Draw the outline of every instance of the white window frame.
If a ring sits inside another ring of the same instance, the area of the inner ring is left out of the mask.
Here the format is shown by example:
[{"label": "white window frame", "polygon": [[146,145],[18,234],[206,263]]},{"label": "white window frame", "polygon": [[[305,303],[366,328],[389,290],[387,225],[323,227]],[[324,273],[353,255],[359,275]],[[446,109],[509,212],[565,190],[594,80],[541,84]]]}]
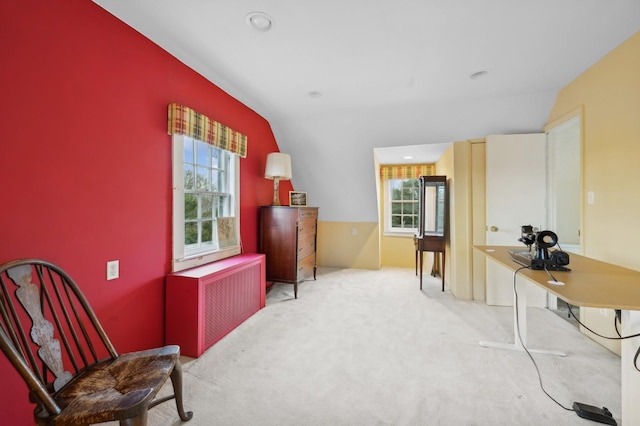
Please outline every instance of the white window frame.
[{"label": "white window frame", "polygon": [[[172,219],[172,236],[173,240],[172,249],[172,273],[236,255],[241,253],[240,228],[240,164],[238,155],[232,154],[230,159],[229,188],[233,188],[231,195],[231,209],[230,216],[235,217],[236,244],[228,247],[220,248],[215,246],[193,249],[185,246],[185,215],[184,206],[185,202],[184,177],[184,144],[192,139],[183,135],[172,135],[172,194],[173,198],[172,207],[173,212]],[[218,234],[214,230],[214,235]]]},{"label": "white window frame", "polygon": [[[384,218],[385,216],[384,224],[385,228],[384,229],[383,235],[390,236],[411,237],[418,232],[418,228],[393,228],[391,219],[392,215],[391,205],[393,200],[391,199],[392,189],[391,185],[393,181],[399,181],[410,180],[408,179],[388,179],[384,185],[385,190],[384,203]],[[415,203],[419,203],[417,199]]]}]

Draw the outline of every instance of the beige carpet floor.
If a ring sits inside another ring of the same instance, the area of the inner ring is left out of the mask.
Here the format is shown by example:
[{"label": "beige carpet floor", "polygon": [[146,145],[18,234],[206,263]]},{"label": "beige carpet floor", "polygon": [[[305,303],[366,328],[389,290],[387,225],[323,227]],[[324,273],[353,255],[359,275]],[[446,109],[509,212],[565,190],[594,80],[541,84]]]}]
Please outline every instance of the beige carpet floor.
[{"label": "beige carpet floor", "polygon": [[[421,292],[413,269],[387,268],[377,271],[349,269],[319,268],[317,280],[300,284],[297,301],[293,297],[293,286],[276,283],[267,294],[267,306],[213,346],[198,359],[184,359],[184,383],[187,409],[195,413],[188,426],[275,425],[585,425],[596,424],[558,406],[541,389],[534,365],[524,352],[484,348],[477,343],[481,340],[513,342],[513,314],[511,308],[487,306],[482,302],[456,300],[449,292],[440,292],[440,280],[428,277]],[[528,308],[528,346],[566,351],[567,357],[534,354],[546,390],[561,404],[570,408],[574,401],[608,407],[620,425],[621,405],[620,358],[580,333],[574,325],[548,310]],[[149,417],[149,425],[180,425],[174,404],[171,400],[153,409]]]}]

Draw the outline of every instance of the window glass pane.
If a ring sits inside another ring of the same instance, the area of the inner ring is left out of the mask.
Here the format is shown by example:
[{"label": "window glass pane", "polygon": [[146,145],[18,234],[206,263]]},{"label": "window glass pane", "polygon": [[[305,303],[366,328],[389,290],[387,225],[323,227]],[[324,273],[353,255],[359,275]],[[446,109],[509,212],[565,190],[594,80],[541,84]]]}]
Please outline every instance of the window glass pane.
[{"label": "window glass pane", "polygon": [[392,227],[400,227],[401,223],[401,216],[395,215],[394,215],[391,217]]},{"label": "window glass pane", "polygon": [[198,206],[197,199],[197,195],[190,193],[184,193],[184,205],[185,203],[184,210],[185,220],[192,220],[197,219]]},{"label": "window glass pane", "polygon": [[414,227],[413,222],[413,216],[403,216],[403,228],[412,228]]},{"label": "window glass pane", "polygon": [[229,185],[229,181],[228,174],[226,171],[222,171],[220,172],[219,173],[219,181],[218,179],[219,184],[220,192],[230,193]]},{"label": "window glass pane", "polygon": [[185,232],[184,236],[186,246],[191,245],[197,244],[198,240],[198,236],[197,223],[195,222],[186,222],[185,225]]},{"label": "window glass pane", "polygon": [[211,190],[215,192],[224,192],[225,189],[223,185],[220,184],[222,177],[223,173],[219,172],[219,171],[214,169],[213,171],[212,169],[212,185]]},{"label": "window glass pane", "polygon": [[216,147],[212,147],[212,167],[217,168],[223,168],[223,160],[225,156],[223,151]]},{"label": "window glass pane", "polygon": [[402,213],[402,203],[391,203],[391,213],[394,214],[398,214]]},{"label": "window glass pane", "polygon": [[201,197],[201,215],[203,219],[209,219],[213,218],[213,204],[214,196],[209,194],[203,194]]},{"label": "window glass pane", "polygon": [[405,214],[412,214],[414,211],[413,212],[414,204],[412,203],[403,203],[402,206],[402,213]]},{"label": "window glass pane", "polygon": [[196,141],[196,159],[198,165],[210,167],[211,165],[211,145],[200,141]]},{"label": "window glass pane", "polygon": [[400,180],[391,180],[389,181],[390,187],[390,195],[392,200],[399,200],[401,199],[401,195],[402,181]]},{"label": "window glass pane", "polygon": [[211,169],[198,166],[197,169],[197,174],[196,189],[204,191],[211,191],[210,173]]},{"label": "window glass pane", "polygon": [[184,167],[184,189],[187,190],[191,190],[195,189],[194,168],[192,165],[185,164]]},{"label": "window glass pane", "polygon": [[185,163],[194,163],[194,157],[193,140],[185,137],[183,154]]},{"label": "window glass pane", "polygon": [[404,187],[406,191],[404,193],[404,199],[407,200],[418,200],[418,180],[414,179],[404,180]]},{"label": "window glass pane", "polygon": [[207,221],[202,221],[202,243],[210,245],[213,241],[213,236],[212,232],[213,228],[213,221],[209,220]]},{"label": "window glass pane", "polygon": [[225,196],[219,196],[221,197],[217,197],[217,217],[227,217],[231,215],[229,205],[229,197]]}]

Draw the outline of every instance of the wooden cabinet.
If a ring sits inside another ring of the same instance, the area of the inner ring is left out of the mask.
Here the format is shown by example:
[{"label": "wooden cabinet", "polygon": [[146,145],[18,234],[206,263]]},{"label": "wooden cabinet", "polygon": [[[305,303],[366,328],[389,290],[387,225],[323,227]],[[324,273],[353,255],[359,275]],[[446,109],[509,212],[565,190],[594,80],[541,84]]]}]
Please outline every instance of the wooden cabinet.
[{"label": "wooden cabinet", "polygon": [[266,280],[294,284],[294,297],[297,298],[298,283],[310,278],[316,279],[316,244],[318,207],[262,206],[260,216],[260,229],[259,252],[266,254]]},{"label": "wooden cabinet", "polygon": [[[416,264],[416,273],[420,272],[420,290],[422,287],[423,251],[434,252],[434,266],[432,270],[432,275],[439,273],[442,279],[442,291],[444,291],[445,281],[446,242],[448,227],[448,205],[447,182],[446,176],[420,176],[419,181],[419,205],[418,232],[414,237]],[[442,263],[437,268],[436,257],[437,252],[442,255]]]}]

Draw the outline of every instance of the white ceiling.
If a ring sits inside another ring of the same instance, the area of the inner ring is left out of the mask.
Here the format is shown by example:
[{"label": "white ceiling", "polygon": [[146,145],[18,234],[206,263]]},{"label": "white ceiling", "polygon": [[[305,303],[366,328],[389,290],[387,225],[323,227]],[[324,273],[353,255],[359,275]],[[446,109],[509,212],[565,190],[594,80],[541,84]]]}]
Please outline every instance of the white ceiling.
[{"label": "white ceiling", "polygon": [[[336,193],[322,188],[322,184],[352,190],[344,184],[346,174],[331,180],[337,169],[369,177],[374,148],[438,144],[439,149],[452,142],[499,133],[522,133],[542,130],[558,90],[640,29],[640,1],[636,0],[181,0],[94,0],[95,2],[269,120],[281,151],[292,154],[295,189],[308,191],[324,204],[334,202]],[[335,211],[340,220],[377,217],[374,187],[364,197],[355,196]],[[246,15],[255,11],[265,12],[274,19],[271,31],[259,32],[246,25]],[[403,163],[404,149],[375,150],[381,164]],[[442,150],[422,149],[414,161],[435,161]],[[484,78],[472,80],[469,75],[482,69],[489,72]],[[320,97],[309,96],[310,92],[320,92]],[[370,212],[352,215],[360,209]]]}]

